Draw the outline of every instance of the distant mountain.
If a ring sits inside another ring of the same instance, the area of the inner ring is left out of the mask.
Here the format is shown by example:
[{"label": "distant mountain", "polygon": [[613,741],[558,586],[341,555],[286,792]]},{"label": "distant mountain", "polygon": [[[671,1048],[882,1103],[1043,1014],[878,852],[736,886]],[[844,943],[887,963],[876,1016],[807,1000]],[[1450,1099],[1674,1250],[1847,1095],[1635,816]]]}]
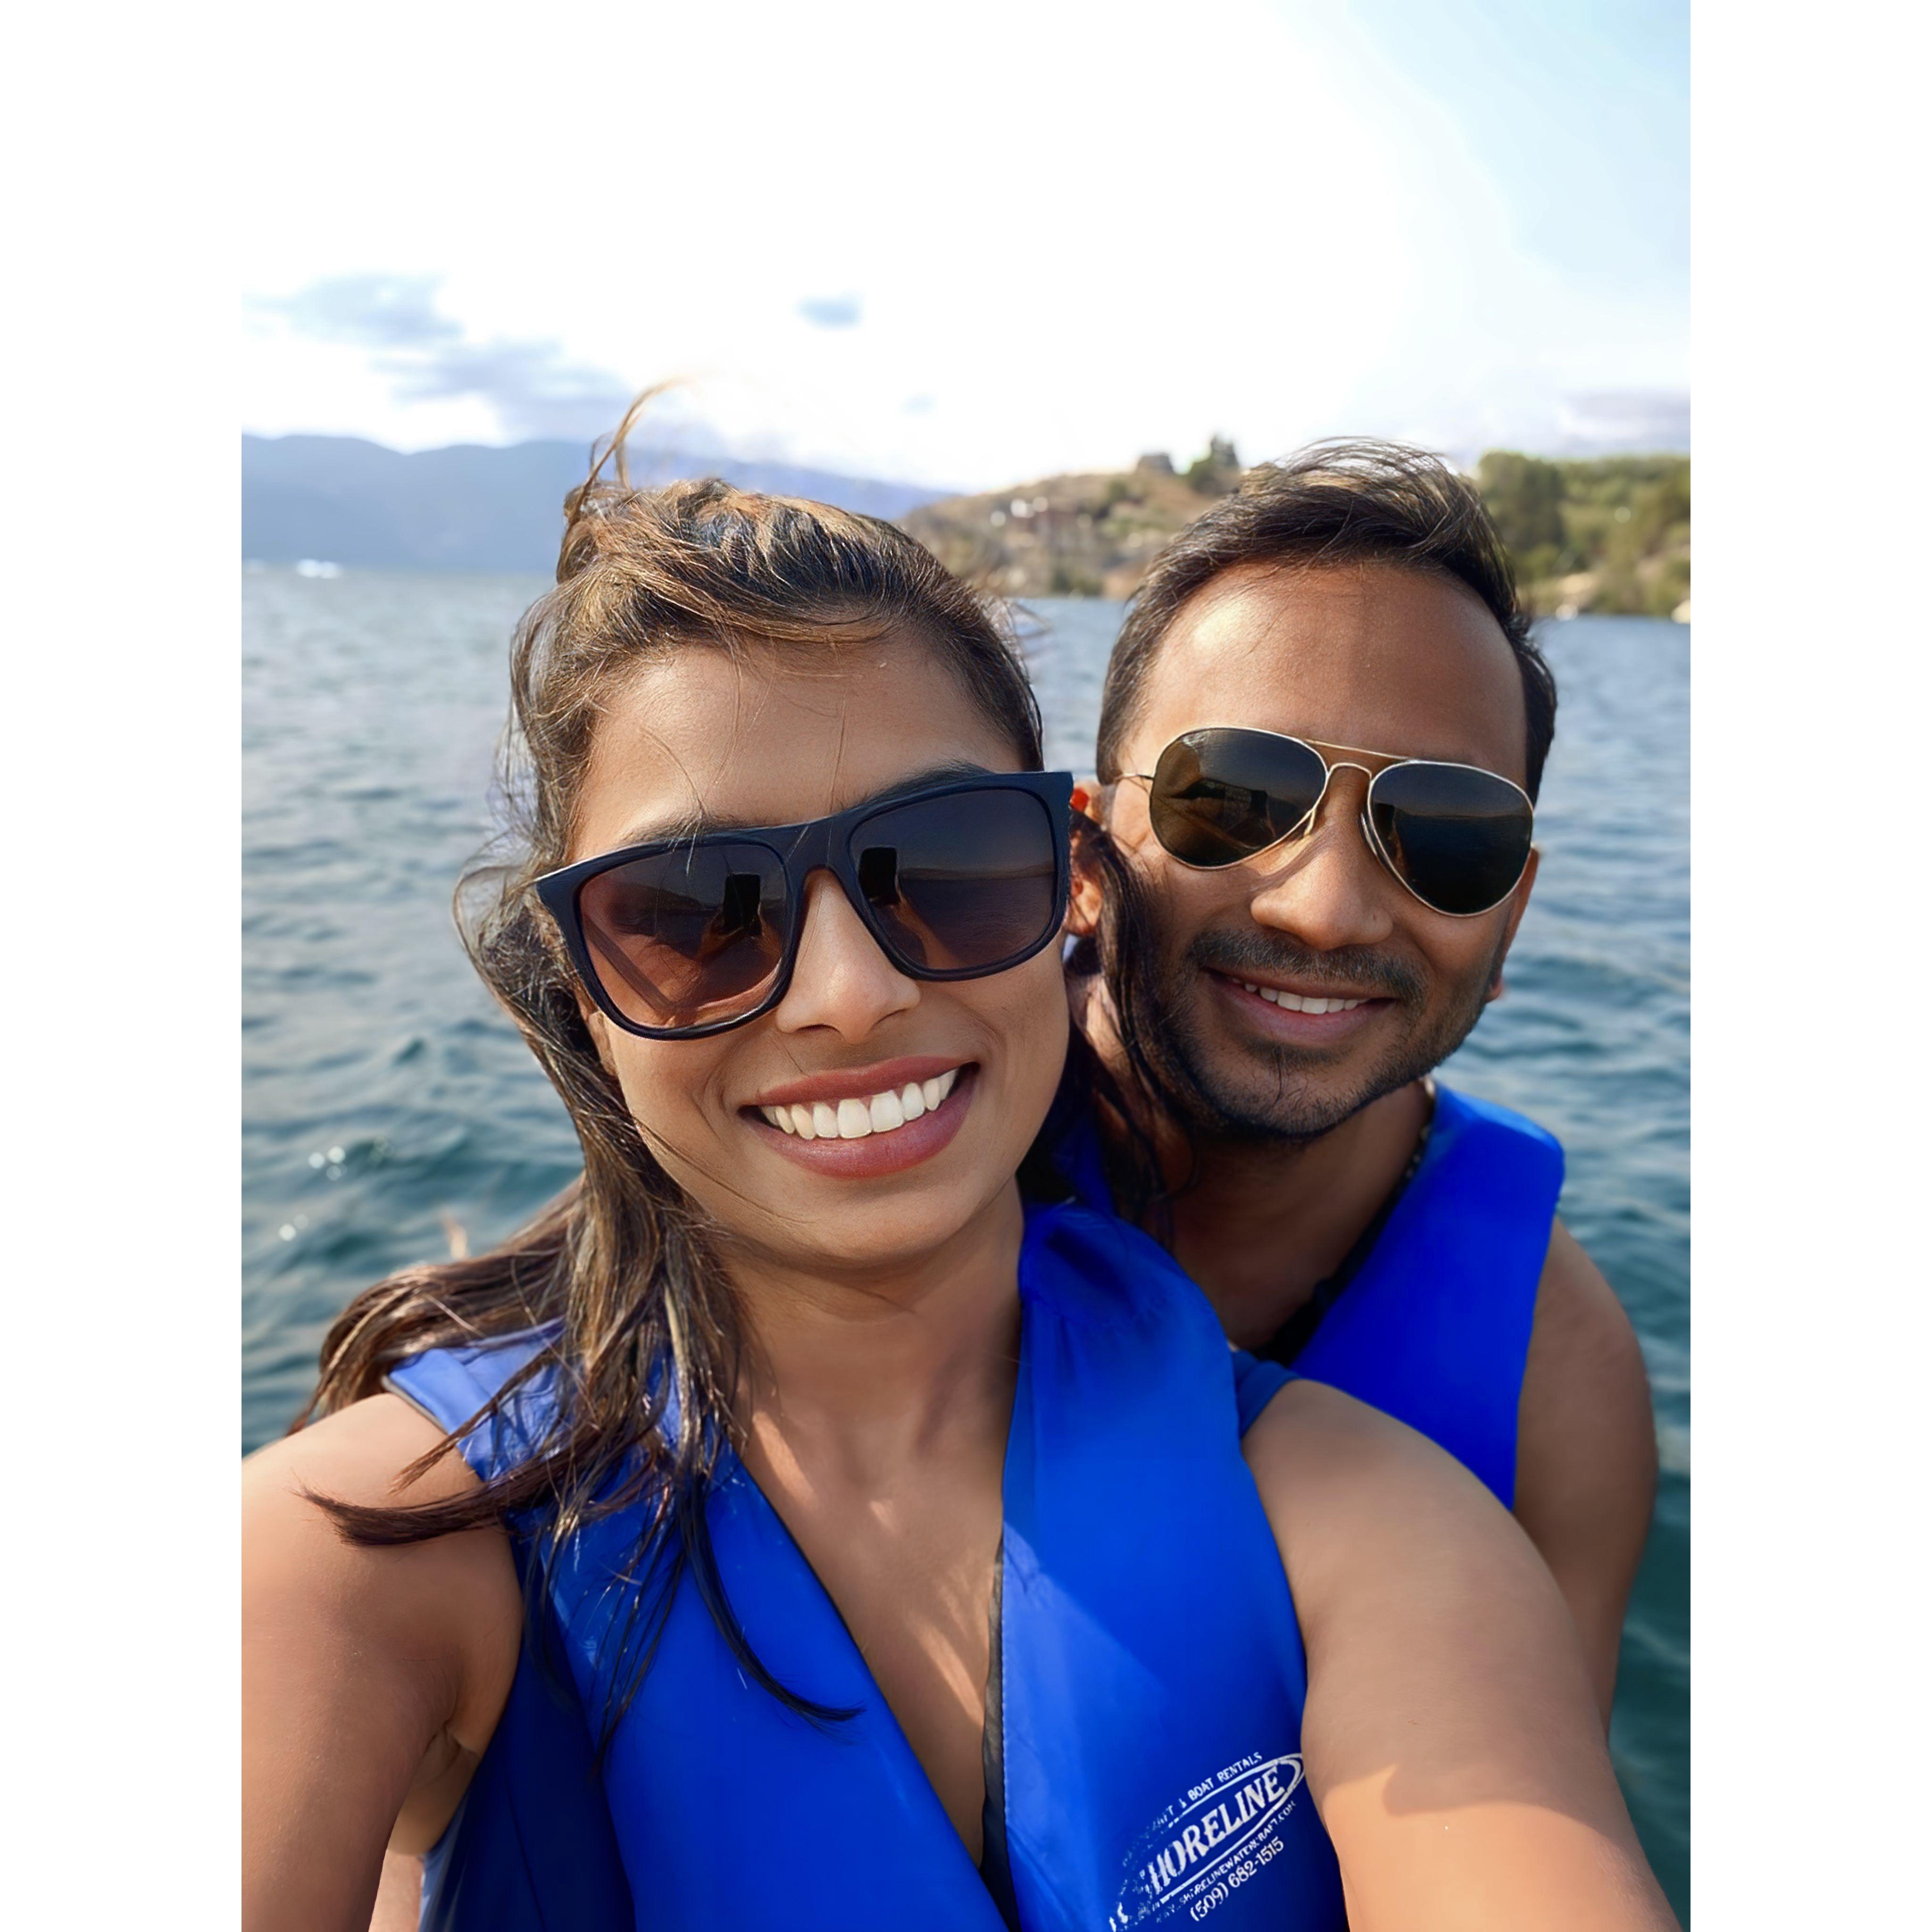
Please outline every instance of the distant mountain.
[{"label": "distant mountain", "polygon": [[[458,446],[405,454],[362,439],[324,436],[242,438],[242,547],[244,557],[277,564],[315,558],[352,566],[549,572],[555,566],[565,494],[582,480],[587,465],[586,446],[574,441],[538,441],[507,446]],[[678,476],[717,475],[740,487],[819,500],[891,520],[944,494],[908,484],[854,477],[772,462],[638,451],[629,458],[633,479],[659,482]]]}]

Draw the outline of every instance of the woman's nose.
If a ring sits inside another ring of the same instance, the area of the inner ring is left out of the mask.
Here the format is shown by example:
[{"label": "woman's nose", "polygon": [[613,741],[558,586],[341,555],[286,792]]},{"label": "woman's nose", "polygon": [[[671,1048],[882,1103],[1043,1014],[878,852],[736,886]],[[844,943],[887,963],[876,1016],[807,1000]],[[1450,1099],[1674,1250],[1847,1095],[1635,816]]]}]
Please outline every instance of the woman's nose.
[{"label": "woman's nose", "polygon": [[920,994],[917,982],[898,970],[888,959],[836,880],[829,872],[818,872],[808,878],[798,951],[787,992],[773,1012],[778,1030],[794,1033],[824,1026],[853,1042],[862,1040],[887,1017],[916,1006]]}]

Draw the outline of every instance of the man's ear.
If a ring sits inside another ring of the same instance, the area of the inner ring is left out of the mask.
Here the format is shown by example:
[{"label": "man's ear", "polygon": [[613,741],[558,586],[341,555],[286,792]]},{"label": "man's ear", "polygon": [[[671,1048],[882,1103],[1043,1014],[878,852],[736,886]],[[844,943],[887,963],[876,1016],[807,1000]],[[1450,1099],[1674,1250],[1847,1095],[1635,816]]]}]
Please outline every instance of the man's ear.
[{"label": "man's ear", "polygon": [[1100,826],[1100,803],[1101,789],[1098,779],[1089,776],[1077,780],[1071,797],[1073,812],[1072,886],[1066,929],[1077,938],[1091,938],[1098,931],[1103,893],[1098,867],[1084,854],[1088,842]]},{"label": "man's ear", "polygon": [[1491,982],[1485,994],[1485,1004],[1500,998],[1504,990],[1504,970],[1505,960],[1528,904],[1540,863],[1540,850],[1532,846],[1524,874],[1514,892],[1502,942],[1495,958]]}]

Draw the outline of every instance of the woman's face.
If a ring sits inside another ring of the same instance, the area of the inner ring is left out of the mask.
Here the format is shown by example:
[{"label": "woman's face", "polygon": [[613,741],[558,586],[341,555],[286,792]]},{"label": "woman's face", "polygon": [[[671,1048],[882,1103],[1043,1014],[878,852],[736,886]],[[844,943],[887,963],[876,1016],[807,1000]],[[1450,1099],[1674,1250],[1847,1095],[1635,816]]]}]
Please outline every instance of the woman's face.
[{"label": "woman's face", "polygon": [[[932,1252],[1002,1201],[1052,1100],[1064,1062],[1068,1023],[1057,947],[986,979],[934,983],[908,978],[886,958],[830,874],[809,880],[798,953],[786,996],[772,1010],[731,1031],[685,1041],[640,1038],[590,1012],[592,1033],[647,1142],[669,1172],[747,1254],[812,1271],[893,1269]],[[572,862],[642,842],[693,819],[777,826],[830,814],[932,772],[952,777],[962,764],[1003,773],[1022,769],[1014,748],[920,644],[890,640],[820,651],[754,650],[738,657],[698,645],[641,671],[608,701],[596,733],[572,843]],[[909,1083],[943,1097],[922,1118],[855,1139],[783,1133],[760,1110],[901,1096]]]}]

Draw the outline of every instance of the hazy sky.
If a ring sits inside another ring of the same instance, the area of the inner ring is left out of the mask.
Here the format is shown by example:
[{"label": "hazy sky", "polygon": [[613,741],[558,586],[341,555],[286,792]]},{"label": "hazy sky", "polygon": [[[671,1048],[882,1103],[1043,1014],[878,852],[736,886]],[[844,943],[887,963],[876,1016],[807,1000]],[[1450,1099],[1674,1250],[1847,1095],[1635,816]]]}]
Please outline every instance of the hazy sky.
[{"label": "hazy sky", "polygon": [[596,433],[636,386],[675,374],[697,378],[677,408],[736,448],[863,473],[982,488],[1168,448],[1184,460],[1218,430],[1250,460],[1347,430],[1402,435],[1460,454],[1487,447],[1683,446],[1688,426],[1688,6],[1639,0],[1230,0],[1199,6],[1031,0],[494,8],[345,2],[326,11],[257,8],[251,16],[252,131],[236,170],[247,217],[242,373],[246,428],[362,434],[402,448]]}]

